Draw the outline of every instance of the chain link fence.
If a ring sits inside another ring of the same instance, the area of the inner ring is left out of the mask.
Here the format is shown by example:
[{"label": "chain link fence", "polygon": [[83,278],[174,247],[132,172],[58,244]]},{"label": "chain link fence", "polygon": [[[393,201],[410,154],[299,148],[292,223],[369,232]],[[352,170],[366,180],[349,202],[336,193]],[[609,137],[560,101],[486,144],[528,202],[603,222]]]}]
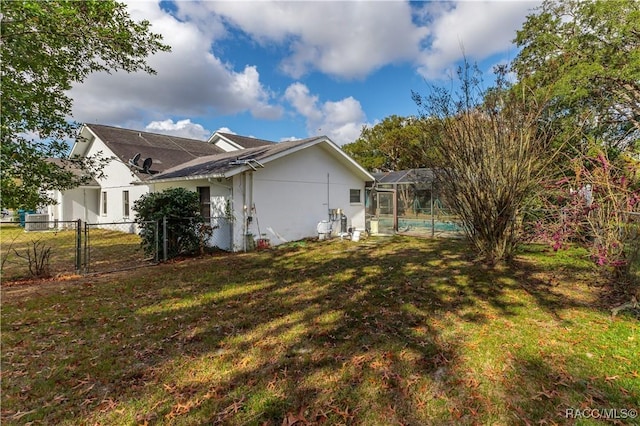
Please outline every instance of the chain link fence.
[{"label": "chain link fence", "polygon": [[[203,223],[200,218],[170,217],[159,221],[141,222],[85,223],[81,221],[49,221],[47,215],[29,214],[23,220],[16,222],[3,222],[0,229],[0,253],[2,257],[2,277],[3,281],[35,277],[45,277],[75,274],[102,273],[126,270],[150,265],[196,251],[203,252],[208,248],[215,247],[225,250],[231,250],[232,227],[229,219],[222,217],[217,217]],[[188,228],[196,229],[195,235],[179,231]]]},{"label": "chain link fence", "polygon": [[[85,223],[81,240],[82,263],[81,268],[81,273],[99,273],[119,271],[151,265],[158,262],[158,254],[157,243],[150,246],[150,250],[145,250],[141,243],[140,233],[140,225],[132,221],[130,222],[98,223]],[[151,228],[152,235],[157,226],[156,222],[149,222],[146,226]]]},{"label": "chain link fence", "polygon": [[[80,221],[57,221],[39,220],[41,215],[28,215],[23,221],[1,222],[0,227],[0,248],[2,281],[11,281],[33,278],[52,277],[67,275],[111,272],[146,266],[157,263],[158,259],[157,243],[151,245],[150,249],[145,252],[142,247],[138,224],[134,222],[102,223],[84,223]],[[152,230],[157,224],[152,222],[150,226]]]},{"label": "chain link fence", "polygon": [[77,249],[78,221],[49,221],[28,219],[22,222],[1,222],[0,227],[0,248],[2,281],[21,279],[32,277],[56,276],[74,274],[78,272],[79,262],[81,254]]},{"label": "chain link fence", "polygon": [[209,246],[228,251],[231,251],[232,247],[232,221],[225,217],[211,217],[210,224],[212,231],[212,235],[208,243]]}]

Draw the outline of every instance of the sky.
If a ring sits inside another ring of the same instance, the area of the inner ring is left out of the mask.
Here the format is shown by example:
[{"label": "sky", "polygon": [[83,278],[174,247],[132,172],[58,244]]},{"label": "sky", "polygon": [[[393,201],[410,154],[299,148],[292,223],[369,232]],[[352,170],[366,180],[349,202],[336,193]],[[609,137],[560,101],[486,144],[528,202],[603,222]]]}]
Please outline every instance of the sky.
[{"label": "sky", "polygon": [[430,86],[452,87],[456,69],[464,56],[486,73],[485,82],[490,85],[493,66],[510,62],[518,54],[513,39],[525,20],[539,3],[528,1],[458,1],[454,2],[360,1],[235,1],[128,1],[127,6],[133,20],[149,20],[153,32],[160,33],[172,52],[160,52],[148,58],[148,63],[158,74],[114,72],[93,74],[68,92],[74,102],[73,117],[77,122],[102,124],[205,140],[216,131],[220,131],[275,141],[281,141],[326,135],[339,145],[356,141],[364,126],[373,126],[391,115],[407,116],[419,114],[410,92],[426,93]]}]

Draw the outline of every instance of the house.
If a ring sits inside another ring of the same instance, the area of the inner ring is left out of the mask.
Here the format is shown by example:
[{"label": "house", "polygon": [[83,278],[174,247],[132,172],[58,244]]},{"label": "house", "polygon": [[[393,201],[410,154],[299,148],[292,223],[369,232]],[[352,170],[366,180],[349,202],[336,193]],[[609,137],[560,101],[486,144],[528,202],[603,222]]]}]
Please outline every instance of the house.
[{"label": "house", "polygon": [[155,192],[174,187],[183,187],[200,192],[204,212],[208,211],[215,229],[214,234],[215,245],[226,250],[239,251],[248,249],[254,239],[269,239],[272,245],[318,235],[318,224],[325,219],[336,232],[342,227],[365,230],[365,209],[364,194],[366,182],[372,181],[373,177],[328,138],[321,136],[306,139],[265,145],[198,158],[150,177],[147,182]]},{"label": "house", "polygon": [[[100,185],[97,180],[89,176],[84,176],[86,172],[70,163],[65,163],[61,159],[51,158],[47,160],[62,168],[69,170],[74,174],[76,178],[84,178],[79,186],[65,191],[50,191],[49,195],[55,200],[58,204],[47,206],[47,212],[49,220],[60,222],[69,221],[80,219],[86,222],[96,222],[98,219],[98,213],[97,206],[99,205]],[[97,208],[90,208],[95,205]]]},{"label": "house", "polygon": [[58,205],[48,207],[48,211],[51,220],[66,221],[81,219],[91,223],[115,223],[133,220],[135,216],[132,210],[133,202],[149,191],[149,187],[143,183],[152,175],[197,157],[221,153],[223,149],[203,141],[125,129],[97,124],[87,124],[82,127],[69,155],[71,156],[90,157],[99,155],[110,160],[104,169],[104,177],[95,179],[97,185],[86,186],[63,192],[53,192],[53,198],[58,200]]},{"label": "house", "polygon": [[134,220],[133,203],[145,193],[183,186],[200,194],[202,216],[209,218],[215,230],[211,244],[226,250],[236,251],[249,249],[256,239],[269,239],[272,245],[318,235],[317,226],[321,220],[331,220],[334,230],[345,224],[356,229],[365,229],[364,191],[366,182],[374,180],[372,176],[325,136],[279,143],[217,131],[208,142],[94,124],[83,125],[70,156],[94,156],[100,153],[111,160],[104,170],[104,176],[86,186],[56,194],[59,204],[49,207],[51,219],[74,220],[79,218],[89,222],[103,224]]}]

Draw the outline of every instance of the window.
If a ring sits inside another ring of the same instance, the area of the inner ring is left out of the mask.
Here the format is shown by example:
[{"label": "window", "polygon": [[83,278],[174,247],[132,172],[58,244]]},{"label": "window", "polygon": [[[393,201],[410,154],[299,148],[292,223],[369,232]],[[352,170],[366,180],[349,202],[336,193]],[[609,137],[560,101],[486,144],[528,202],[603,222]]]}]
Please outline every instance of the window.
[{"label": "window", "polygon": [[361,190],[359,189],[350,189],[350,203],[353,204],[361,203]]},{"label": "window", "polygon": [[107,214],[107,193],[108,192],[104,191],[102,193],[102,214],[105,215]]},{"label": "window", "polygon": [[130,213],[129,193],[129,191],[124,189],[123,194],[123,216],[125,217],[129,217]]},{"label": "window", "polygon": [[211,215],[211,206],[210,187],[197,187],[198,192],[200,200],[200,213],[205,219],[209,220]]}]

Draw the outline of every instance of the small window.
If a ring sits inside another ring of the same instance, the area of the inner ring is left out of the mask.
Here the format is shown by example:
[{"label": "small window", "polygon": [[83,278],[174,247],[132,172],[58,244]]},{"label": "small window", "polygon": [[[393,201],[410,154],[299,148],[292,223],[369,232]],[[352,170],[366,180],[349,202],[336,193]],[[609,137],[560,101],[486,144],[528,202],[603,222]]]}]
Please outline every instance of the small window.
[{"label": "small window", "polygon": [[350,203],[353,204],[361,203],[361,190],[359,189],[350,189]]},{"label": "small window", "polygon": [[200,202],[200,212],[203,218],[209,220],[211,216],[211,204],[210,187],[196,187],[199,194]]},{"label": "small window", "polygon": [[123,216],[125,217],[129,217],[130,213],[129,193],[129,191],[124,189],[123,194]]},{"label": "small window", "polygon": [[105,215],[107,214],[107,193],[108,192],[104,191],[102,193],[102,214]]}]

